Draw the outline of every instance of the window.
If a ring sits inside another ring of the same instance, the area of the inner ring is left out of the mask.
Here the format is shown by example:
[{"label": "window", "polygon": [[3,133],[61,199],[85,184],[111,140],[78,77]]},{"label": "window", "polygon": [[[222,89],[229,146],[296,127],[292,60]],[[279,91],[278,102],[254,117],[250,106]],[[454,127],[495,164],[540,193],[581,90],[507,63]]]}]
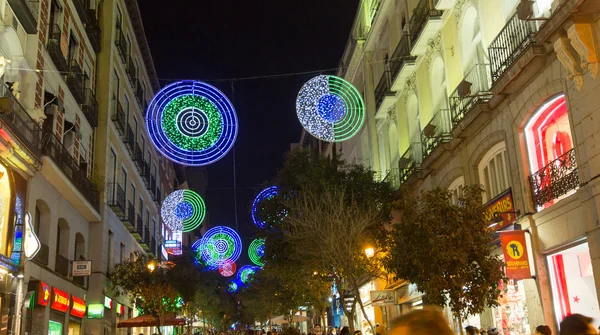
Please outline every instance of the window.
[{"label": "window", "polygon": [[108,165],[109,171],[109,183],[113,183],[116,181],[117,165],[117,158],[116,154],[112,148],[110,149]]},{"label": "window", "polygon": [[457,178],[452,182],[448,188],[448,189],[452,194],[452,199],[451,197],[452,204],[458,205],[457,204],[459,203],[459,199],[463,197],[464,180],[463,176]]},{"label": "window", "polygon": [[128,55],[130,55],[131,57],[132,53],[131,51],[132,45],[131,40],[129,35],[127,35],[126,38],[126,42],[127,44],[126,49],[128,53]]},{"label": "window", "polygon": [[501,2],[502,10],[503,16],[504,14],[505,21],[508,21],[512,16],[515,12],[517,6],[519,2],[519,0],[502,0],[504,1],[499,1]]},{"label": "window", "polygon": [[136,58],[134,61],[134,72],[135,78],[139,78],[139,64]]},{"label": "window", "polygon": [[114,263],[113,246],[113,232],[109,230],[108,231],[108,249],[107,247],[108,253],[107,272],[110,273],[113,268]]},{"label": "window", "polygon": [[54,25],[58,26],[58,29],[60,29],[61,17],[62,8],[58,1],[54,0],[51,2],[50,17],[49,23],[51,28],[49,32],[50,37],[53,33],[58,33],[53,31]]},{"label": "window", "polygon": [[122,242],[120,245],[119,260],[119,261],[121,264],[124,260],[125,250],[125,246]]},{"label": "window", "polygon": [[123,188],[125,195],[124,193],[124,198],[127,199],[127,172],[125,168],[123,167],[122,166],[121,177],[121,185]]},{"label": "window", "polygon": [[135,141],[137,141],[138,135],[138,122],[136,117],[134,115],[133,120],[133,124],[132,129],[134,133],[134,137]]},{"label": "window", "polygon": [[123,22],[123,18],[121,10],[119,6],[117,6],[116,15],[116,26],[120,28],[122,28],[123,27],[122,22]]},{"label": "window", "polygon": [[[150,213],[149,209],[146,209],[146,220],[144,222],[148,223],[146,224],[148,225],[146,229],[148,229],[151,227],[148,227],[150,223]],[[153,231],[154,230],[150,230],[150,235],[152,235]]]},{"label": "window", "polygon": [[40,236],[40,228],[41,216],[41,212],[37,206],[36,206],[35,210],[34,225],[34,232],[38,235],[36,236]]},{"label": "window", "polygon": [[128,96],[125,93],[124,96],[124,102],[123,106],[126,119],[127,120],[129,120],[130,104]]},{"label": "window", "polygon": [[509,188],[508,174],[506,166],[506,152],[505,143],[503,142],[497,144],[489,150],[479,164],[478,168],[480,181],[484,188],[485,192],[483,196],[484,201],[488,201],[505,190]]},{"label": "window", "polygon": [[144,152],[145,148],[145,139],[142,135],[141,137],[140,146],[142,153]]},{"label": "window", "polygon": [[78,49],[79,44],[77,40],[73,34],[69,34],[68,57],[68,64],[71,65],[78,64],[78,63],[77,59],[79,55],[79,47]]},{"label": "window", "polygon": [[447,108],[447,98],[446,81],[445,68],[444,63],[441,56],[437,56],[434,60],[431,67],[430,74],[430,82],[432,95],[433,111],[435,114],[439,109],[443,109]]},{"label": "window", "polygon": [[114,97],[118,100],[120,96],[120,79],[118,74],[116,70],[114,72],[113,79],[114,83],[113,88],[113,93]]},{"label": "window", "polygon": [[143,215],[144,211],[143,212],[144,206],[144,202],[142,197],[140,197],[139,200],[139,213],[141,218],[143,219]]},{"label": "window", "polygon": [[134,183],[131,183],[131,202],[133,206],[135,206],[136,194],[136,188]]}]

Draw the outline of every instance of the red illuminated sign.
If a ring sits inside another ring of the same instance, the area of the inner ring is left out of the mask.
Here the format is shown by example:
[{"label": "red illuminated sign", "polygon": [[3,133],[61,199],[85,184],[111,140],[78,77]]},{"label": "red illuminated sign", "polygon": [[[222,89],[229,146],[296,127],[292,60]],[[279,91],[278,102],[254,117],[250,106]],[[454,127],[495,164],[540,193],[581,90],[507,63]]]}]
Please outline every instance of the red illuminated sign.
[{"label": "red illuminated sign", "polygon": [[63,312],[67,312],[70,306],[69,294],[65,292],[53,287],[52,290],[52,299],[51,308],[58,311]]},{"label": "red illuminated sign", "polygon": [[38,285],[37,296],[37,303],[42,306],[47,306],[50,300],[50,295],[51,297],[50,291],[50,287],[47,283],[43,282],[40,281]]},{"label": "red illuminated sign", "polygon": [[489,228],[494,231],[501,230],[511,224],[515,222],[517,218],[515,214],[510,212],[514,212],[516,211],[514,206],[511,189],[509,189],[497,196],[493,199],[489,201],[484,205],[485,209],[484,215],[486,220],[486,222],[490,222],[494,217],[495,213],[502,218],[502,222],[501,222]]},{"label": "red illuminated sign", "polygon": [[78,298],[74,296],[71,297],[72,302],[72,306],[71,309],[70,314],[78,318],[83,318],[85,314],[86,310],[85,302],[81,299]]}]

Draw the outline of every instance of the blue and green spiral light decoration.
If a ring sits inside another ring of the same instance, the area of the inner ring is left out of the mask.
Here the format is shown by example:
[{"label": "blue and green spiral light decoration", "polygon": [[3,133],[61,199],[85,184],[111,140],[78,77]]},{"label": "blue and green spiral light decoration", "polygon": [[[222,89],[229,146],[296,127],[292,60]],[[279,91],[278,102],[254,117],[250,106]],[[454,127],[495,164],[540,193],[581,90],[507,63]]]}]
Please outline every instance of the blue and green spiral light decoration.
[{"label": "blue and green spiral light decoration", "polygon": [[185,189],[187,190],[177,190],[168,195],[164,200],[161,207],[161,216],[165,224],[173,231],[179,231],[188,232],[192,231],[200,226],[205,218],[206,210],[205,204],[201,196],[194,191]]},{"label": "blue and green spiral light decoration", "polygon": [[241,267],[238,271],[238,282],[240,282],[244,284],[244,285],[248,285],[251,281],[253,276],[260,268],[256,266],[250,265],[246,265]]},{"label": "blue and green spiral light decoration", "polygon": [[248,255],[250,260],[256,265],[262,267],[264,266],[264,262],[263,259],[265,250],[265,244],[264,239],[258,238],[260,239],[256,239],[251,242],[248,248]]},{"label": "blue and green spiral light decoration", "polygon": [[226,226],[217,226],[208,230],[203,236],[199,245],[196,250],[196,258],[201,258],[201,262],[198,263],[206,264],[207,269],[212,270],[218,269],[228,262],[236,262],[241,253],[242,245],[240,237],[236,231]]},{"label": "blue and green spiral light decoration", "polygon": [[296,103],[297,115],[303,127],[312,135],[322,140],[330,142],[341,142],[354,136],[361,128],[365,119],[365,107],[364,102],[360,94],[353,85],[341,78],[329,75],[320,75],[306,82],[299,92]]},{"label": "blue and green spiral light decoration", "polygon": [[202,82],[188,80],[173,83],[165,87],[157,93],[148,107],[146,115],[146,125],[151,139],[157,149],[167,158],[182,165],[195,166],[205,166],[218,160],[228,153],[235,141],[238,130],[238,122],[234,107],[224,94],[213,86]]},{"label": "blue and green spiral light decoration", "polygon": [[268,200],[278,195],[278,186],[272,186],[265,189],[258,194],[254,200],[252,205],[251,212],[252,219],[254,224],[260,229],[264,229],[267,224],[265,220],[261,218],[261,214],[262,210],[261,204],[264,200]]}]

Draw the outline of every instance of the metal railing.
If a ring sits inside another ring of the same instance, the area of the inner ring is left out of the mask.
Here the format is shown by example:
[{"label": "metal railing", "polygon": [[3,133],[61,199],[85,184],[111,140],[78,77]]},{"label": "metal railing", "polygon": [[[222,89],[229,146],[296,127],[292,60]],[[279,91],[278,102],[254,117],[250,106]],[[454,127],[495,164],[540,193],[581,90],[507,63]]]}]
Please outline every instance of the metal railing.
[{"label": "metal railing", "polygon": [[86,33],[95,52],[98,53],[101,51],[101,30],[97,16],[96,10],[90,8],[89,13],[89,22],[86,24],[85,29]]},{"label": "metal railing", "polygon": [[579,179],[577,162],[574,148],[567,152],[545,166],[529,177],[533,203],[535,207],[541,207],[558,198],[565,195],[570,192],[576,190],[579,186]]},{"label": "metal railing", "polygon": [[69,272],[70,264],[70,260],[67,258],[57,253],[56,255],[55,262],[55,271],[65,277],[69,277],[70,275],[70,270]]},{"label": "metal railing", "polygon": [[47,45],[47,50],[52,60],[58,71],[64,72],[68,72],[68,63],[66,57],[61,48],[62,35],[60,27],[56,24],[50,26],[49,33],[49,37]]},{"label": "metal railing", "polygon": [[18,137],[20,141],[24,143],[31,152],[39,158],[41,155],[41,140],[42,132],[40,127],[19,102],[6,84],[0,84],[0,101],[4,100],[8,103],[1,106],[7,106],[7,109],[0,109],[0,119],[10,130],[14,134]]},{"label": "metal railing", "polygon": [[108,183],[108,205],[112,208],[116,215],[120,218],[124,217],[126,208],[125,192],[121,185],[117,183]]},{"label": "metal railing", "polygon": [[63,173],[74,185],[77,189],[92,206],[97,211],[99,211],[99,193],[96,185],[89,180],[87,176],[87,170],[80,167],[70,153],[53,133],[46,132],[43,134],[42,149],[42,154],[50,157],[55,164],[60,168]]},{"label": "metal railing", "polygon": [[400,179],[399,168],[397,167],[392,167],[388,172],[386,176],[383,181],[386,182],[390,183],[391,186],[395,188],[399,188],[400,186]]},{"label": "metal railing", "polygon": [[95,96],[94,91],[90,88],[86,88],[84,91],[84,101],[81,107],[84,115],[90,124],[94,128],[98,126],[98,103]]},{"label": "metal railing", "polygon": [[500,77],[530,45],[536,43],[535,36],[537,29],[535,21],[527,21],[519,19],[516,13],[507,23],[497,36],[491,43],[488,49],[491,66],[491,80],[495,83]]},{"label": "metal railing", "polygon": [[112,114],[111,118],[115,124],[115,126],[121,135],[123,135],[127,125],[126,118],[122,105],[121,105],[119,100],[114,96],[113,97],[113,107]]},{"label": "metal railing", "polygon": [[39,14],[40,6],[40,0],[8,0],[8,3],[26,32],[29,34],[35,34],[37,31],[37,26]]},{"label": "metal railing", "polygon": [[135,225],[135,208],[132,203],[132,202],[128,200],[127,202],[127,206],[125,215],[122,220],[122,221],[131,232],[134,229]]},{"label": "metal railing", "polygon": [[85,101],[84,86],[84,74],[81,67],[75,60],[71,60],[70,69],[66,77],[66,82],[68,87],[78,104],[82,105]]},{"label": "metal railing", "polygon": [[490,89],[491,84],[489,76],[489,64],[475,64],[467,73],[463,81],[454,91],[449,98],[452,124],[453,128],[457,126],[464,118],[475,106],[476,104],[489,101],[492,96]]},{"label": "metal railing", "polygon": [[89,0],[73,0],[76,10],[83,24],[84,24],[88,23],[89,17],[89,12],[88,14],[89,6],[85,4],[87,3],[85,2],[89,3]]},{"label": "metal railing", "polygon": [[137,70],[134,63],[133,58],[131,55],[128,60],[126,71],[127,74],[133,89],[135,90],[137,78]]},{"label": "metal railing", "polygon": [[33,260],[39,264],[46,266],[48,265],[49,261],[49,248],[46,244],[40,243],[40,249],[36,255],[34,256]]},{"label": "metal railing", "polygon": [[402,156],[399,161],[399,177],[400,183],[404,183],[414,174],[420,171],[420,167],[422,160],[422,151],[421,153],[422,144],[418,142],[414,142],[405,152]]},{"label": "metal railing", "polygon": [[407,62],[414,62],[417,58],[411,55],[410,44],[410,36],[407,34],[403,34],[401,38],[392,55],[391,59],[389,59],[389,67],[391,74],[392,78],[395,79],[403,67]]},{"label": "metal railing", "polygon": [[385,70],[382,75],[376,87],[375,92],[376,110],[378,110],[383,102],[386,96],[392,96],[393,92],[391,90],[391,75],[389,70]]},{"label": "metal railing", "polygon": [[125,132],[123,136],[123,142],[131,155],[133,156],[135,151],[135,136],[132,129],[130,124],[127,124]]},{"label": "metal railing", "polygon": [[123,63],[126,63],[128,59],[128,45],[125,36],[121,27],[117,25],[116,30],[116,36],[115,43],[117,47],[118,52],[121,58]]},{"label": "metal railing", "polygon": [[449,142],[452,138],[452,124],[450,116],[450,109],[439,109],[435,114],[432,119],[423,129],[421,136],[421,142],[423,146],[423,159],[429,156],[433,150],[434,150],[442,143]]},{"label": "metal railing", "polygon": [[144,163],[145,163],[143,153],[139,144],[140,143],[136,143],[134,152],[133,156],[133,160],[141,174],[143,173]]},{"label": "metal railing", "polygon": [[413,10],[412,15],[409,21],[409,31],[410,31],[412,46],[416,43],[430,17],[441,17],[444,12],[440,10],[436,10],[432,0],[421,0],[418,4]]}]

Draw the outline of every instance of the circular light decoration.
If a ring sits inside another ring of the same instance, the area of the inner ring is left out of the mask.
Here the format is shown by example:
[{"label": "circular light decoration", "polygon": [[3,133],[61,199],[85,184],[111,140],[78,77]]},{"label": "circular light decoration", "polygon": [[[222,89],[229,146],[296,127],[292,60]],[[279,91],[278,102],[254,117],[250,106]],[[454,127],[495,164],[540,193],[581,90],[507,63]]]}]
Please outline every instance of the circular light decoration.
[{"label": "circular light decoration", "polygon": [[365,117],[365,109],[363,100],[360,94],[353,85],[341,78],[329,75],[322,75],[313,78],[306,83],[299,92],[296,103],[297,115],[303,127],[312,135],[322,140],[332,142],[339,142],[349,139],[357,133],[363,125]]},{"label": "circular light decoration", "polygon": [[227,285],[227,292],[232,293],[234,293],[238,291],[241,285],[240,285],[236,279],[232,279],[234,280],[230,280]]},{"label": "circular light decoration", "polygon": [[255,274],[260,268],[256,266],[250,265],[246,265],[242,267],[241,267],[238,272],[238,281],[244,284],[249,284],[251,279],[252,279],[251,276]]},{"label": "circular light decoration", "polygon": [[266,224],[265,220],[261,219],[259,215],[259,210],[261,209],[259,206],[262,201],[270,199],[278,195],[277,186],[272,186],[265,189],[258,194],[254,200],[252,206],[251,213],[252,219],[255,225],[260,229],[264,229]]},{"label": "circular light decoration", "polygon": [[197,228],[203,221],[205,217],[206,209],[204,202],[201,196],[194,191],[185,189],[187,190],[177,190],[168,195],[163,201],[161,209],[161,216],[166,225],[173,231],[177,231],[190,232]]},{"label": "circular light decoration", "polygon": [[161,89],[151,101],[146,113],[146,125],[151,139],[157,149],[170,160],[183,165],[196,166],[202,166],[210,164],[220,159],[233,147],[238,131],[238,122],[234,107],[224,94],[214,87],[203,82],[187,80],[173,83]]},{"label": "circular light decoration", "polygon": [[265,265],[262,259],[264,255],[265,244],[264,239],[254,239],[250,244],[248,248],[248,255],[251,261],[255,264],[261,267]]},{"label": "circular light decoration", "polygon": [[217,226],[208,230],[201,239],[201,243],[197,252],[197,257],[200,256],[208,268],[217,269],[225,265],[227,261],[235,262],[240,257],[242,246],[241,239],[235,230],[225,226]]},{"label": "circular light decoration", "polygon": [[230,260],[228,260],[224,262],[224,264],[220,267],[219,268],[219,272],[222,276],[227,277],[231,277],[236,271],[236,263]]},{"label": "circular light decoration", "polygon": [[202,239],[200,239],[196,240],[191,246],[191,249],[195,252],[197,252],[201,244]]}]

